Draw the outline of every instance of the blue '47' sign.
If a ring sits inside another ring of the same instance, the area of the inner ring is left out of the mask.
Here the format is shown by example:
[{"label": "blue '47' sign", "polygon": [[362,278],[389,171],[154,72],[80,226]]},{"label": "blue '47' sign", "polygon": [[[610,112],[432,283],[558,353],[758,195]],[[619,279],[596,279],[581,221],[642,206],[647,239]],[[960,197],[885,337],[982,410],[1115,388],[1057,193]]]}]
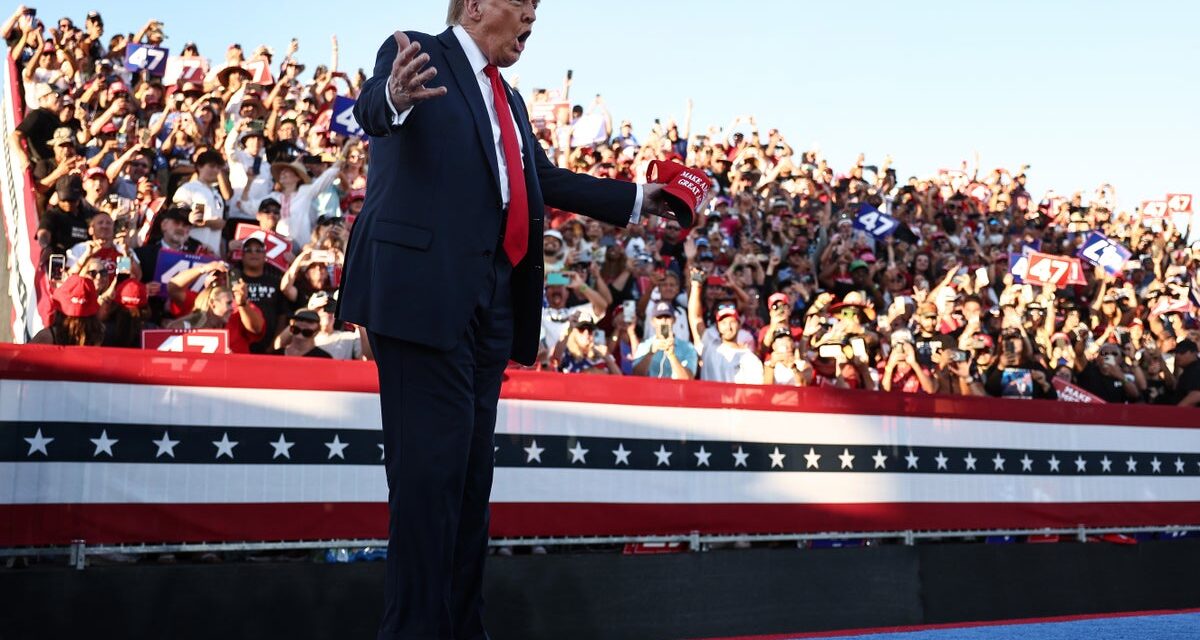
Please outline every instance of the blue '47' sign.
[{"label": "blue '47' sign", "polygon": [[344,135],[358,137],[365,137],[362,129],[355,118],[353,112],[356,101],[351,98],[343,96],[337,96],[334,103],[330,127],[332,131]]},{"label": "blue '47' sign", "polygon": [[134,72],[146,70],[152,75],[161,77],[165,74],[169,50],[164,48],[138,44],[134,44],[127,47],[124,65],[127,70]]},{"label": "blue '47' sign", "polygon": [[1116,275],[1122,272],[1125,264],[1132,255],[1131,251],[1119,243],[1110,239],[1098,232],[1091,232],[1087,238],[1077,255],[1081,258],[1093,264],[1101,267],[1110,275]]},{"label": "blue '47' sign", "polygon": [[863,204],[860,208],[857,216],[853,224],[855,228],[868,232],[873,236],[880,239],[890,236],[899,227],[896,219],[875,209],[867,204]]}]

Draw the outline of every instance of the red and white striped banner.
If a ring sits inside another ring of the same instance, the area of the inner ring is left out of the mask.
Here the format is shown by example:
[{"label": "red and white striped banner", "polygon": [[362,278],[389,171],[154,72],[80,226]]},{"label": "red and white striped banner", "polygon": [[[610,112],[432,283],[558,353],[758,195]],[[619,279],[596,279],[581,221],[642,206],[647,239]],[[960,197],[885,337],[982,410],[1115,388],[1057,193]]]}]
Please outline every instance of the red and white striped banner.
[{"label": "red and white striped banner", "polygon": [[[915,396],[896,394],[510,372],[503,392],[497,428],[492,533],[496,537],[848,531],[948,530],[1096,526],[1192,525],[1200,522],[1200,435],[1194,410]],[[170,354],[125,350],[1,345],[0,364],[0,546],[62,543],[81,538],[91,543],[386,538],[386,495],[374,364],[249,356]]]}]

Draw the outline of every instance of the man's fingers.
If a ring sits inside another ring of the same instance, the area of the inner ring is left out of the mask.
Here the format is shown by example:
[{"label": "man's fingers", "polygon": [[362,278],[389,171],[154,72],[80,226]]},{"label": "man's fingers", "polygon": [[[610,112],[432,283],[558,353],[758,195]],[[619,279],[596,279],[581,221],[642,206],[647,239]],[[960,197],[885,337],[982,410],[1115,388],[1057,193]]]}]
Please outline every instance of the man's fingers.
[{"label": "man's fingers", "polygon": [[394,75],[396,74],[414,58],[419,53],[420,49],[419,43],[412,43],[404,48],[398,49],[396,59],[394,60],[392,70]]},{"label": "man's fingers", "polygon": [[410,91],[414,91],[418,89],[423,88],[426,83],[434,78],[437,74],[437,69],[434,67],[429,67],[414,77],[408,82],[407,87]]},{"label": "man's fingers", "polygon": [[438,87],[430,89],[422,88],[411,93],[412,101],[418,102],[433,98],[440,97],[446,95],[447,91],[446,87]]},{"label": "man's fingers", "polygon": [[428,54],[420,54],[412,59],[402,67],[398,75],[402,83],[406,86],[410,85],[413,78],[416,77],[423,67],[429,62],[429,58]]},{"label": "man's fingers", "polygon": [[398,30],[394,32],[394,38],[397,44],[398,51],[402,51],[410,45],[410,40],[406,34],[402,31]]}]

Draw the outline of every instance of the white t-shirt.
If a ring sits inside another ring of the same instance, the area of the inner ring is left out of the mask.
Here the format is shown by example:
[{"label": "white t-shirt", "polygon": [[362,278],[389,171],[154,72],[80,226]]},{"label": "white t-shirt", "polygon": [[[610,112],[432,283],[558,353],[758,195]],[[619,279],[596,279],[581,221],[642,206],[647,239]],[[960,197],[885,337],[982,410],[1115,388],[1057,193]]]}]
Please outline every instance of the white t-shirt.
[{"label": "white t-shirt", "polygon": [[362,350],[361,341],[356,331],[336,331],[328,334],[322,332],[317,334],[314,339],[316,345],[332,355],[335,360],[362,360]]},{"label": "white t-shirt", "polygon": [[[225,219],[226,202],[215,186],[209,186],[195,180],[191,180],[180,186],[173,197],[173,203],[190,205],[200,203],[205,204],[204,221]],[[191,237],[207,246],[215,254],[220,256],[221,236],[221,231],[204,227],[193,227],[189,233]]]},{"label": "white t-shirt", "polygon": [[[257,204],[273,191],[273,187],[269,162],[262,160],[260,165],[259,174],[253,181],[249,181],[249,172],[253,168],[254,158],[241,149],[236,149],[229,153],[229,177],[234,196],[230,203],[229,218],[256,219],[257,211]],[[245,209],[241,205],[241,198],[243,190],[249,188]]]},{"label": "white t-shirt", "polygon": [[[708,349],[716,347],[722,343],[720,335],[715,326],[708,326],[702,336],[699,353],[702,357],[707,353]],[[736,339],[737,343],[745,347],[752,347],[755,343],[755,338],[750,332],[743,328],[740,328]]]},{"label": "white t-shirt", "polygon": [[706,380],[742,384],[763,384],[763,366],[760,360],[748,349],[742,346],[733,346],[722,343],[706,350],[702,360],[701,379]]}]

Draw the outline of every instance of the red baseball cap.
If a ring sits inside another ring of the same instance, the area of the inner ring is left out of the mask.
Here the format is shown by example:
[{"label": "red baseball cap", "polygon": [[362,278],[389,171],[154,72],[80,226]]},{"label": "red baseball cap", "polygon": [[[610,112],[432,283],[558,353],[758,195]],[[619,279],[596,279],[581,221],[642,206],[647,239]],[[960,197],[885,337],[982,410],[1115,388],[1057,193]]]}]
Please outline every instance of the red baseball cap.
[{"label": "red baseball cap", "polygon": [[103,168],[99,167],[93,167],[84,172],[84,179],[89,179],[99,177],[103,177],[107,179],[107,173]]},{"label": "red baseball cap", "polygon": [[712,180],[700,170],[675,162],[652,161],[647,172],[647,179],[652,183],[663,184],[667,202],[682,227],[690,228],[694,225],[695,213],[704,201],[712,185]]},{"label": "red baseball cap", "polygon": [[148,304],[148,291],[146,285],[135,279],[131,278],[126,280],[117,288],[116,295],[121,305],[131,309],[138,309]]},{"label": "red baseball cap", "polygon": [[78,275],[71,275],[53,292],[53,299],[62,313],[70,317],[90,317],[96,315],[99,310],[96,288],[92,280]]},{"label": "red baseball cap", "polygon": [[768,307],[774,306],[777,302],[781,302],[786,305],[791,303],[787,294],[782,292],[778,292],[768,297]]},{"label": "red baseball cap", "polygon": [[128,94],[128,89],[126,85],[122,82],[118,81],[113,83],[109,86],[108,92],[110,96],[115,95],[122,93]]},{"label": "red baseball cap", "polygon": [[718,322],[728,317],[732,317],[736,318],[740,317],[735,307],[724,307],[719,309],[717,313],[716,318]]}]

